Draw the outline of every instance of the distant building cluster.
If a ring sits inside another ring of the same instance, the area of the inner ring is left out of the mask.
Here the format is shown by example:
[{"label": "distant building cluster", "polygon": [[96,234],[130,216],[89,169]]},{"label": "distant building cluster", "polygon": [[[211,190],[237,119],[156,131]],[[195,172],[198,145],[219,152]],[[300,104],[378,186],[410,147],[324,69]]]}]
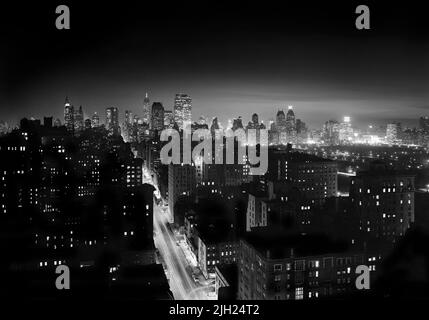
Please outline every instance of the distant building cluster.
[{"label": "distant building cluster", "polygon": [[404,127],[400,122],[392,122],[385,125],[370,125],[364,129],[352,126],[350,117],[344,117],[343,123],[335,120],[330,120],[325,123],[321,132],[314,131],[310,140],[313,143],[318,143],[331,146],[338,145],[380,145],[417,146],[428,147],[429,143],[429,136],[427,126],[429,121],[428,117],[421,117],[419,120],[419,128]]},{"label": "distant building cluster", "polygon": [[283,110],[279,110],[277,113],[275,122],[271,123],[270,138],[270,143],[275,145],[277,144],[281,144],[285,145],[290,144],[296,145],[296,144],[304,142],[307,137],[307,129],[305,123],[300,120],[295,118],[295,115],[292,106],[289,106],[286,115]]}]

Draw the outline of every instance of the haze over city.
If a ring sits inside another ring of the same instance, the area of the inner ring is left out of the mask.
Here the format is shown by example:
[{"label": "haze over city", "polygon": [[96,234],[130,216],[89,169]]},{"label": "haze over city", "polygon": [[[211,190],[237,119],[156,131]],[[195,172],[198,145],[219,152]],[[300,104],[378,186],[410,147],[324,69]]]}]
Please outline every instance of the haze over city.
[{"label": "haze over city", "polygon": [[[48,24],[38,24],[33,28],[17,25],[12,20],[12,33],[6,34],[6,64],[1,67],[5,71],[0,79],[2,109],[0,119],[14,123],[24,116],[61,118],[61,106],[68,95],[75,105],[82,105],[89,116],[96,111],[103,114],[105,108],[113,106],[140,114],[145,92],[149,93],[151,101],[161,101],[167,110],[172,108],[175,92],[187,92],[193,97],[194,121],[202,114],[210,119],[216,115],[224,125],[227,120],[240,116],[247,122],[255,111],[266,122],[274,118],[277,110],[294,104],[297,114],[310,125],[320,127],[324,121],[350,115],[355,123],[367,124],[386,121],[416,119],[429,108],[429,43],[427,35],[423,31],[424,23],[417,19],[405,22],[401,17],[409,11],[393,6],[373,7],[372,32],[359,32],[348,25],[354,13],[353,5],[294,5],[279,11],[277,5],[236,7],[220,3],[202,13],[192,14],[195,4],[173,5],[164,8],[154,5],[143,6],[142,11],[105,4],[101,7],[75,4],[72,9],[72,29],[64,33],[53,32]],[[37,13],[47,17],[46,9],[38,7],[24,14],[29,24],[37,22]],[[419,15],[417,6],[411,13]]]}]

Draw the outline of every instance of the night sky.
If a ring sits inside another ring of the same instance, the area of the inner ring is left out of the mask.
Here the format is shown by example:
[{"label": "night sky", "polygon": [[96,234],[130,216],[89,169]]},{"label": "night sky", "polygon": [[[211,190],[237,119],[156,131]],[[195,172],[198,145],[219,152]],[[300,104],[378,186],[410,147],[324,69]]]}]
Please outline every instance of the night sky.
[{"label": "night sky", "polygon": [[[343,1],[339,4],[329,1],[310,2],[292,1],[231,4],[227,2],[213,1],[149,4],[123,1],[87,3],[64,1],[39,4],[1,5],[0,120],[16,122],[23,116],[40,118],[48,114],[63,120],[63,100],[67,95],[76,107],[82,104],[86,117],[98,110],[104,121],[104,108],[118,106],[122,115],[128,109],[140,114],[145,91],[153,101],[161,101],[166,109],[172,109],[174,94],[179,92],[188,93],[193,99],[193,118],[218,116],[222,122],[241,115],[246,123],[255,111],[266,121],[274,118],[278,109],[293,105],[296,116],[311,125],[319,127],[324,121],[349,115],[355,123],[363,124],[401,120],[412,120],[429,113],[429,15],[417,1],[406,1],[400,6],[391,1],[382,3]],[[371,30],[358,31],[355,27],[355,9],[358,4],[368,4],[371,10]],[[56,30],[55,25],[55,7],[60,4],[68,4],[71,12],[71,30]]]}]

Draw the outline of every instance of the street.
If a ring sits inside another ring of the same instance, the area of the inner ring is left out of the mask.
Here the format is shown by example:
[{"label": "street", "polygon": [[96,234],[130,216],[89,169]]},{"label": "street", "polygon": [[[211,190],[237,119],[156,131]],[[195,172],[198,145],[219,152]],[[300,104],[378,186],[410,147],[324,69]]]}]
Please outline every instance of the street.
[{"label": "street", "polygon": [[212,299],[215,297],[209,297],[208,293],[210,286],[206,286],[195,283],[192,276],[192,266],[189,264],[181,247],[177,245],[175,237],[167,226],[168,222],[168,215],[160,206],[154,205],[154,215],[155,245],[158,249],[163,259],[166,266],[171,290],[176,300],[203,300]]},{"label": "street", "polygon": [[[154,210],[153,214],[154,226],[154,239],[155,245],[159,252],[162,258],[167,277],[169,280],[170,288],[176,300],[203,300],[214,299],[214,297],[208,295],[209,290],[213,288],[212,285],[202,285],[194,281],[192,275],[193,268],[186,257],[182,248],[178,245],[175,236],[168,227],[169,220],[168,209],[154,203]],[[153,184],[150,179],[146,174],[144,182]]]}]

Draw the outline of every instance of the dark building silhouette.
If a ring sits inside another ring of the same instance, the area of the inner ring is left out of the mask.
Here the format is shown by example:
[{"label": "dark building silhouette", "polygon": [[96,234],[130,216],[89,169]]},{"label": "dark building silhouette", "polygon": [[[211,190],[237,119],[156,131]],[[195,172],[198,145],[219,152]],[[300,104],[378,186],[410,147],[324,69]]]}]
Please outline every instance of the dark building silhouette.
[{"label": "dark building silhouette", "polygon": [[366,257],[363,250],[350,249],[343,243],[334,242],[322,235],[289,235],[280,230],[268,229],[250,233],[240,242],[239,252],[238,300],[304,300],[339,296],[356,291],[355,280],[355,270],[356,266],[364,263]]},{"label": "dark building silhouette", "polygon": [[358,172],[356,176],[351,180],[350,195],[354,208],[360,218],[360,230],[362,234],[379,238],[387,239],[394,241],[399,237],[403,236],[414,222],[414,208],[415,204],[414,199],[414,176],[411,174],[389,170],[384,162],[379,161],[375,161],[371,163],[369,170]]},{"label": "dark building silhouette", "polygon": [[155,102],[152,104],[151,117],[151,129],[161,132],[164,128],[164,108],[160,102]]},{"label": "dark building silhouette", "polygon": [[119,113],[118,108],[112,107],[108,108],[106,108],[106,128],[109,132],[112,135],[116,136],[120,134],[119,117]]}]

